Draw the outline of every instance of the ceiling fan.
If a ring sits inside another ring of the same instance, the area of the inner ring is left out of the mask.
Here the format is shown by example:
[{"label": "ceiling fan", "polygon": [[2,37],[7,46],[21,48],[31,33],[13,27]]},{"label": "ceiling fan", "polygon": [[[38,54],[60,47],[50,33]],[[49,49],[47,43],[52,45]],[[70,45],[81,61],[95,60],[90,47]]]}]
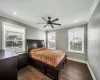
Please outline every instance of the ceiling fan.
[{"label": "ceiling fan", "polygon": [[47,25],[51,25],[52,29],[53,28],[55,27],[52,25],[56,25],[60,26],[62,25],[58,23],[54,23],[59,20],[58,18],[51,20],[51,16],[50,18],[49,16],[47,21],[46,19],[42,17],[42,19],[46,21],[46,23],[36,23],[39,24],[47,24],[43,27],[45,28]]}]

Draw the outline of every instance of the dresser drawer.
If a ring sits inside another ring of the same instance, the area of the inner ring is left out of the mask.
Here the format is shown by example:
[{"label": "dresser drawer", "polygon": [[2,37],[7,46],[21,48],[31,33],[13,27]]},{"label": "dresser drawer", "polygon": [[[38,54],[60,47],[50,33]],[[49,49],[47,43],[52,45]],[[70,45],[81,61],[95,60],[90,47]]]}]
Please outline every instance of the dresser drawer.
[{"label": "dresser drawer", "polygon": [[22,54],[19,54],[18,56],[18,60],[28,59],[28,54],[24,54],[26,53]]},{"label": "dresser drawer", "polygon": [[28,65],[28,54],[25,53],[23,54],[18,55],[18,69],[19,69],[27,65]]}]

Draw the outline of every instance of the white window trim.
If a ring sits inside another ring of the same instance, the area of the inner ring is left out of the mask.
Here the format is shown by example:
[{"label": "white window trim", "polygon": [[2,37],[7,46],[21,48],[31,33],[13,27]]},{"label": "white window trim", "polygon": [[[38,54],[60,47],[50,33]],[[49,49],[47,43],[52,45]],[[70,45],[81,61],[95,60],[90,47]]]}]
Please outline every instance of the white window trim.
[{"label": "white window trim", "polygon": [[50,48],[49,46],[49,42],[48,44],[48,48],[51,49],[56,49],[56,40],[55,42],[55,48]]},{"label": "white window trim", "polygon": [[[55,40],[50,40],[50,41],[54,41],[55,43],[55,48],[51,48],[49,47],[49,43],[48,44],[48,48],[51,49],[56,49],[56,32],[49,32],[48,35],[48,39],[49,37],[49,33],[55,33]],[[49,39],[47,40],[49,41]]]},{"label": "white window trim", "polygon": [[[68,51],[71,52],[76,53],[80,53],[84,54],[84,28],[76,28],[79,29],[83,29],[83,40],[82,51],[80,51],[70,50],[70,44],[69,35],[69,31],[71,30],[68,30]],[[73,30],[77,30],[75,29],[70,29]]]},{"label": "white window trim", "polygon": [[24,29],[25,33],[24,31],[24,42],[23,47],[23,51],[25,51],[25,34],[26,32],[25,27],[20,26],[13,24],[5,22],[2,22],[2,49],[5,49],[5,36],[4,38],[5,34],[5,31],[4,33],[5,29],[4,25],[13,26],[19,28]]}]

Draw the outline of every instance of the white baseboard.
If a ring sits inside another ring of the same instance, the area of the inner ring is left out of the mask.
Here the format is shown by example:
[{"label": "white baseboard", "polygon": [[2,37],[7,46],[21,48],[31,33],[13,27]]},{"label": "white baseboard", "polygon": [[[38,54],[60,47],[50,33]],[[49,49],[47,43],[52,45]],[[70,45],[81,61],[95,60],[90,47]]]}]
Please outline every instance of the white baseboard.
[{"label": "white baseboard", "polygon": [[87,61],[82,60],[73,58],[67,57],[68,60],[70,60],[78,62],[87,64]]},{"label": "white baseboard", "polygon": [[88,62],[87,61],[87,65],[90,72],[93,79],[94,80],[96,80],[96,77],[95,77],[93,72]]},{"label": "white baseboard", "polygon": [[87,66],[93,79],[94,80],[96,80],[96,77],[95,77],[91,68],[88,62],[83,60],[73,58],[67,57],[68,60],[70,60],[78,62],[87,64]]}]

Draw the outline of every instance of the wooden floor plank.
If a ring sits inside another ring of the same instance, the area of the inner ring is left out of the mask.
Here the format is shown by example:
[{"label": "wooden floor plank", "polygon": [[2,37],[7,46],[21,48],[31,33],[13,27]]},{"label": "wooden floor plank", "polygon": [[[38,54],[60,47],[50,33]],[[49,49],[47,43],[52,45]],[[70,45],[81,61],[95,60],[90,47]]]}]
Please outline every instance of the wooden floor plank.
[{"label": "wooden floor plank", "polygon": [[[67,65],[66,63],[63,71],[60,77],[60,80],[93,80],[91,75],[86,64],[81,63],[69,60],[68,59]],[[28,66],[22,69],[18,72],[18,80],[51,80],[51,79],[40,72],[34,68],[30,66]]]}]

